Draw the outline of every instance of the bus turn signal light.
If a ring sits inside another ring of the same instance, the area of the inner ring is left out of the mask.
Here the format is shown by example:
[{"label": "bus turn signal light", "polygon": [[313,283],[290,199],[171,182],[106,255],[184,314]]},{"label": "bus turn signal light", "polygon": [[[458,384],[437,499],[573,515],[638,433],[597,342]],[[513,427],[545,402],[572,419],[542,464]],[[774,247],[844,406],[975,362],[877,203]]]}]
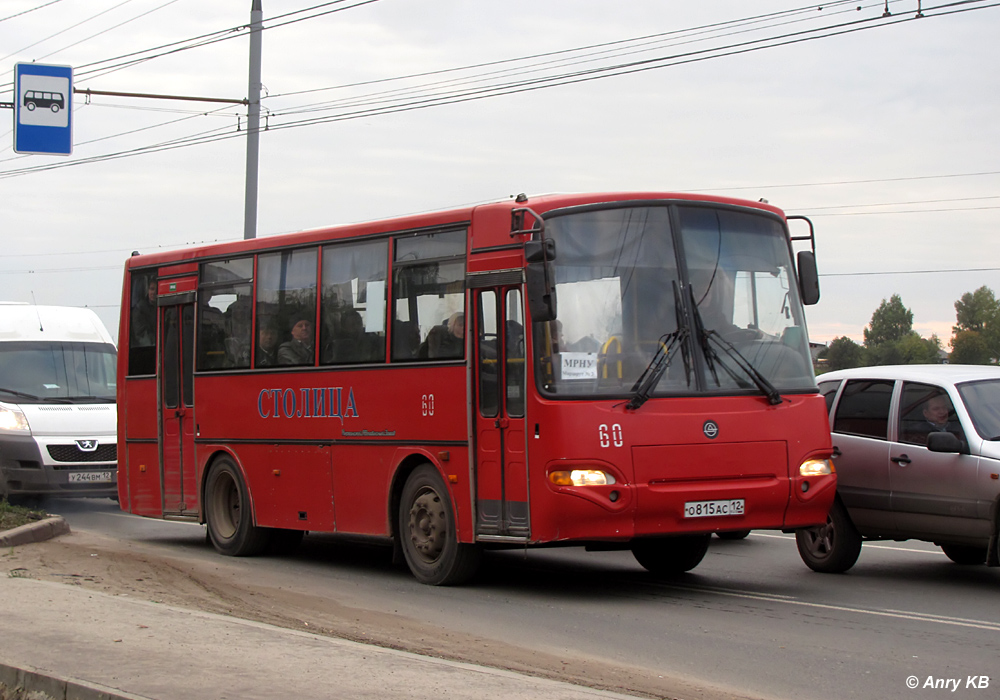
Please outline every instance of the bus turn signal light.
[{"label": "bus turn signal light", "polygon": [[592,470],[578,469],[569,471],[554,471],[550,473],[549,478],[552,483],[559,486],[598,486],[611,485],[616,483],[615,479],[612,475],[600,470]]}]

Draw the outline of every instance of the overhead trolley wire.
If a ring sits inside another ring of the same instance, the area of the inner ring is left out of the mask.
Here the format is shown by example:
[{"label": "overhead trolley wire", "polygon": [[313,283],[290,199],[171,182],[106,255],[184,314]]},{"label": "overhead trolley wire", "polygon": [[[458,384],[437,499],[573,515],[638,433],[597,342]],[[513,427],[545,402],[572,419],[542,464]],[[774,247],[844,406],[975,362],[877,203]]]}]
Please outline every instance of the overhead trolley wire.
[{"label": "overhead trolley wire", "polygon": [[63,0],[51,0],[43,4],[14,14],[6,17],[0,18],[0,22],[6,21],[20,16],[25,15],[48,6],[55,4]]}]

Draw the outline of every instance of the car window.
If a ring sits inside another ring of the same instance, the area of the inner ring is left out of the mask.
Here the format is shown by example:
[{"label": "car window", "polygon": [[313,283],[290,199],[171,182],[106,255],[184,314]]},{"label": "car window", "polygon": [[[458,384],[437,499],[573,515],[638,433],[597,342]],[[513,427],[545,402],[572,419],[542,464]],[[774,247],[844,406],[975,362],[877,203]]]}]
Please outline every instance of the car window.
[{"label": "car window", "polygon": [[1000,380],[985,380],[965,383],[957,387],[976,430],[981,437],[987,440],[1000,440]]},{"label": "car window", "polygon": [[828,414],[829,414],[832,408],[836,393],[840,386],[841,382],[838,380],[831,381],[819,382],[818,386],[820,394],[824,397]]},{"label": "car window", "polygon": [[841,393],[833,428],[835,432],[887,440],[889,413],[894,382],[885,380],[849,380]]},{"label": "car window", "polygon": [[963,441],[964,435],[950,398],[944,389],[937,386],[905,381],[901,395],[899,417],[899,441],[907,444],[926,445],[928,435],[933,432],[950,432]]}]

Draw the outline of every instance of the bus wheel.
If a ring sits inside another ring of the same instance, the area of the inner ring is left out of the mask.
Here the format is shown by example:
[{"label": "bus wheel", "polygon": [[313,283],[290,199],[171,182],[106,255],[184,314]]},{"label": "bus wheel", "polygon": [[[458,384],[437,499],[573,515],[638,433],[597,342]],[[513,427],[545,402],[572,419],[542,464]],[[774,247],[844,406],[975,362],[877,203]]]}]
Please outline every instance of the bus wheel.
[{"label": "bus wheel", "polygon": [[962,545],[941,545],[944,554],[956,564],[965,565],[980,565],[986,562],[988,552],[986,548]]},{"label": "bus wheel", "polygon": [[800,556],[806,565],[815,571],[823,573],[841,573],[847,571],[856,563],[862,547],[862,537],[854,525],[841,501],[837,498],[831,508],[825,525],[796,530],[796,543]]},{"label": "bus wheel", "polygon": [[703,559],[708,549],[711,535],[685,535],[681,536],[656,538],[645,538],[634,540],[631,545],[631,550],[638,563],[650,572],[660,575],[668,575],[684,573],[696,567]]},{"label": "bus wheel", "polygon": [[268,544],[270,531],[253,525],[248,491],[238,470],[231,459],[224,457],[215,461],[210,470],[206,486],[205,511],[209,537],[214,547],[221,553],[228,556],[251,556],[261,553]]},{"label": "bus wheel", "polygon": [[408,478],[403,489],[399,512],[398,531],[407,565],[417,580],[428,585],[453,585],[465,582],[475,574],[480,560],[480,551],[476,545],[459,543],[448,491],[436,469],[429,463],[418,467]]}]

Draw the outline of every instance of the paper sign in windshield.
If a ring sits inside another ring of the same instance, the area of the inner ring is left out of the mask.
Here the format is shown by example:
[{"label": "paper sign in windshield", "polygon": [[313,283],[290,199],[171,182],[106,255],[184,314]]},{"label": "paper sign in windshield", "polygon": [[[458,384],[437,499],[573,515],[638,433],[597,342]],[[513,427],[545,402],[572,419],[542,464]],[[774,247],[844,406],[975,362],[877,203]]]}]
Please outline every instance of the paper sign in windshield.
[{"label": "paper sign in windshield", "polygon": [[597,370],[597,361],[598,355],[594,353],[565,352],[560,354],[561,380],[570,380],[596,379],[598,375]]}]

